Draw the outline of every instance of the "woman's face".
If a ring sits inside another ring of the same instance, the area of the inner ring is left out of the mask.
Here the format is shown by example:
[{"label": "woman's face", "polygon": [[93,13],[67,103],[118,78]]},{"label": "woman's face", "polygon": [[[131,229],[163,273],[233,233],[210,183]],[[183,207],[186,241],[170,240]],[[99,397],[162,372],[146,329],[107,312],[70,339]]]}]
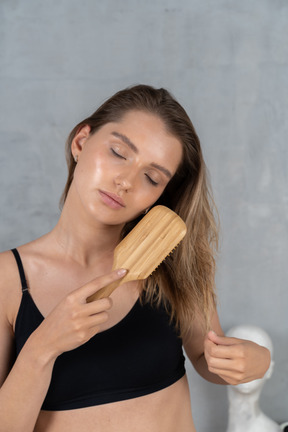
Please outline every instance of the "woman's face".
[{"label": "woman's face", "polygon": [[78,156],[78,162],[74,173],[74,177],[71,187],[85,210],[94,218],[106,224],[122,224],[134,219],[146,209],[155,203],[176,171],[181,161],[182,155],[182,146],[179,140],[167,132],[164,124],[160,118],[154,115],[139,111],[130,111],[118,122],[106,124],[91,136],[89,126],[84,126],[77,134],[72,143],[72,154]]}]

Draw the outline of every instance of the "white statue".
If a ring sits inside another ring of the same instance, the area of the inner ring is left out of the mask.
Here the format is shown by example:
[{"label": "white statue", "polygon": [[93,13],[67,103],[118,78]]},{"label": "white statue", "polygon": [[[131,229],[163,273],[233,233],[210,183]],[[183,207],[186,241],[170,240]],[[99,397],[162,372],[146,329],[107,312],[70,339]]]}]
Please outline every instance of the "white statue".
[{"label": "white statue", "polygon": [[273,349],[272,341],[266,332],[261,328],[253,326],[237,326],[227,332],[227,336],[250,340],[269,349],[271,356],[271,363],[268,370],[262,379],[253,380],[251,382],[228,387],[229,413],[228,425],[227,432],[281,432],[280,426],[262,412],[259,406],[259,400],[263,385],[270,377],[273,371],[274,363],[272,359]]}]

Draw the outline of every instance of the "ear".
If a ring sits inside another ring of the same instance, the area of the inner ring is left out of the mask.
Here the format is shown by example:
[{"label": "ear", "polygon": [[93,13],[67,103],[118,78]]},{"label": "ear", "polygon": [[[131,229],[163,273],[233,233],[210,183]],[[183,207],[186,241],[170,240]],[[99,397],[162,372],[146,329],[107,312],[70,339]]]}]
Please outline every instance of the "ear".
[{"label": "ear", "polygon": [[72,141],[71,146],[71,152],[74,157],[77,156],[79,157],[80,153],[81,153],[86,142],[90,135],[91,127],[88,125],[84,125],[79,128]]},{"label": "ear", "polygon": [[274,362],[272,359],[269,367],[264,376],[266,379],[270,379],[271,376],[273,372],[274,368]]}]

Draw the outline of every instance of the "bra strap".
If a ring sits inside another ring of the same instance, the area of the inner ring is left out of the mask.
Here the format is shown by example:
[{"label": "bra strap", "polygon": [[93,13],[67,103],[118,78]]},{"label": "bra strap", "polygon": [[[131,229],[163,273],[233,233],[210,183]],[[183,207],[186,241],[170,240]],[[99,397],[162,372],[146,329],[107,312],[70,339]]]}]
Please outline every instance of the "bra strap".
[{"label": "bra strap", "polygon": [[11,250],[13,253],[17,263],[18,268],[21,281],[22,291],[23,292],[28,290],[28,287],[24,271],[23,266],[18,250],[15,248]]}]

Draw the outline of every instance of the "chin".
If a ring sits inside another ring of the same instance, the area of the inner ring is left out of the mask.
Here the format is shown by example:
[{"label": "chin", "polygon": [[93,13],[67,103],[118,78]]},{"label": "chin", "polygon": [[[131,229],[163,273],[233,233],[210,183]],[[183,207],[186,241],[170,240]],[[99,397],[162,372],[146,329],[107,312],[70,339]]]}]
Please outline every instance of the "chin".
[{"label": "chin", "polygon": [[253,380],[253,381],[246,383],[236,385],[235,388],[239,393],[246,394],[254,393],[254,392],[259,390],[260,389],[262,385],[262,381],[260,380]]}]

